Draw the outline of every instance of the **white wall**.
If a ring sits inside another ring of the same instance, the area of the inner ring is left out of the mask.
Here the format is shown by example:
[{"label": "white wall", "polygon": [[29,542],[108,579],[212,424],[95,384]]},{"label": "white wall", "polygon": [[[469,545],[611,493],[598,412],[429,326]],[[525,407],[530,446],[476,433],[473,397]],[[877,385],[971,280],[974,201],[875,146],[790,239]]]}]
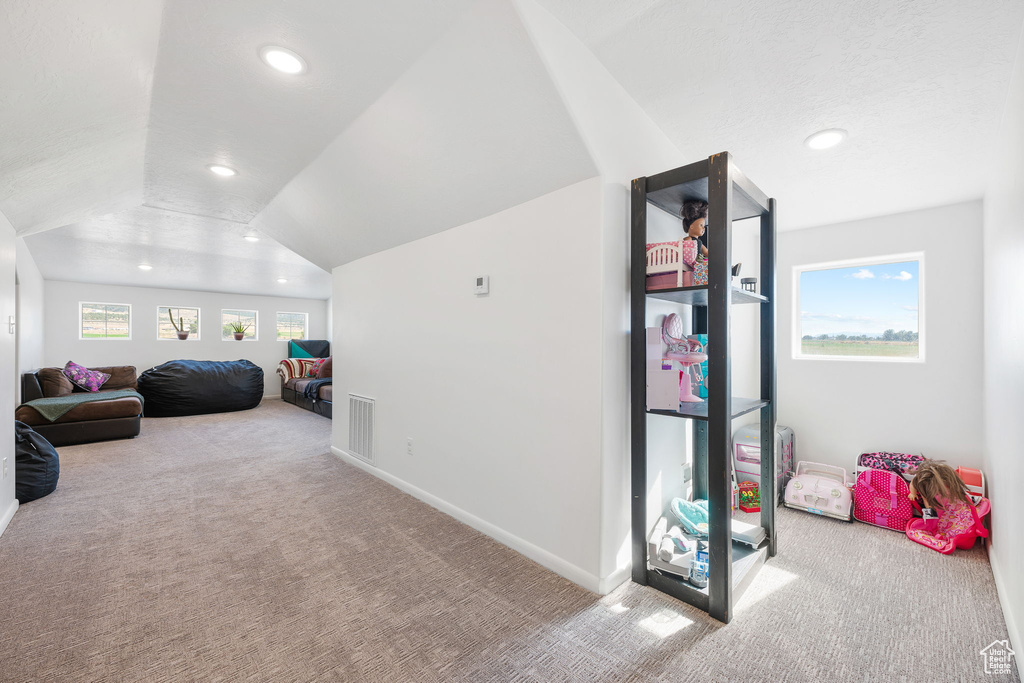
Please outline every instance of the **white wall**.
[{"label": "white wall", "polygon": [[[17,331],[16,338],[18,375],[39,369],[42,365],[44,340],[44,281],[37,265],[23,238],[16,238],[17,300]],[[20,381],[16,381],[16,394],[19,403],[21,386]]]},{"label": "white wall", "polygon": [[[321,300],[265,297],[180,290],[100,285],[55,281],[45,281],[45,323],[44,367],[63,366],[69,359],[86,366],[134,365],[139,372],[172,359],[227,360],[247,359],[264,368],[265,396],[280,396],[280,381],[275,373],[279,361],[287,356],[287,342],[276,340],[276,312],[306,312],[309,316],[309,338],[326,339],[327,327],[326,301]],[[132,304],[132,340],[79,340],[79,305],[81,301]],[[200,341],[157,340],[157,310],[159,306],[200,307]],[[258,309],[258,341],[221,341],[220,314],[225,309]]]},{"label": "white wall", "polygon": [[14,227],[0,211],[0,324],[0,400],[0,413],[6,417],[0,421],[0,466],[6,458],[7,472],[5,477],[0,469],[0,535],[4,531],[17,509],[19,503],[15,498],[15,462],[13,413],[15,408],[15,392],[14,387],[16,372],[15,335],[9,333],[7,323],[16,313],[15,278],[16,248]]},{"label": "white wall", "polygon": [[[915,453],[961,465],[980,467],[982,426],[982,285],[981,202],[971,202],[829,226],[780,233],[778,258],[779,324],[778,372],[779,398],[778,421],[795,429],[797,458],[840,465],[850,469],[860,453],[883,450]],[[793,266],[923,251],[926,363],[912,363],[793,359]]]},{"label": "white wall", "polygon": [[994,138],[998,143],[991,167],[986,170],[992,182],[985,196],[984,259],[985,300],[984,313],[984,469],[988,477],[989,491],[993,506],[990,557],[1012,644],[1017,653],[1018,670],[1024,660],[1024,642],[1021,631],[1024,621],[1024,512],[1019,500],[1019,488],[1024,479],[1024,438],[1019,427],[1024,410],[1024,325],[1019,295],[1024,289],[1024,123],[1024,42],[1022,38],[1000,133]]},{"label": "white wall", "polygon": [[[405,487],[575,581],[595,588],[598,582],[600,509],[601,310],[599,241],[594,238],[601,219],[601,181],[592,178],[489,217],[334,268],[335,394],[355,393],[376,399],[377,473]],[[335,419],[332,444],[341,450],[348,447],[348,420]],[[477,275],[490,275],[490,295],[475,297],[472,286]],[[414,455],[406,453],[406,438],[414,439]]]}]

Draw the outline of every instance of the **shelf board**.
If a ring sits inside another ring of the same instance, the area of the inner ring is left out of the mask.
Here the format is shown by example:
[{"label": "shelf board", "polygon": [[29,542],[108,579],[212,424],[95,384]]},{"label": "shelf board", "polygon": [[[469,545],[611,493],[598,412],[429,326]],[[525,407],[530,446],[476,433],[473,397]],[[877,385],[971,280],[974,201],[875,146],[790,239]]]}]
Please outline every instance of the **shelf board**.
[{"label": "shelf board", "polygon": [[[700,306],[708,306],[708,287],[704,285],[656,290],[647,290],[646,296],[676,303]],[[734,286],[732,290],[732,303],[736,304],[755,303],[767,303],[768,299],[762,295],[744,290]]]},{"label": "shelf board", "polygon": [[[767,559],[767,541],[754,550],[747,545],[734,542],[732,548],[732,573],[733,605],[735,605]],[[648,567],[648,584],[655,588],[705,611],[708,609],[709,591],[708,586],[700,590],[681,577]],[[714,571],[713,566],[710,571]]]},{"label": "shelf board", "polygon": [[[705,400],[698,403],[680,403],[677,411],[656,409],[647,411],[647,413],[699,420],[708,420],[708,402]],[[732,397],[732,418],[738,417],[768,405],[768,400],[737,397]]]},{"label": "shelf board", "polygon": [[[652,176],[647,178],[647,201],[675,217],[680,216],[681,206],[685,200],[708,200],[707,162],[700,162]],[[733,167],[733,192],[732,221],[761,216],[768,212],[768,197],[743,174]]]}]

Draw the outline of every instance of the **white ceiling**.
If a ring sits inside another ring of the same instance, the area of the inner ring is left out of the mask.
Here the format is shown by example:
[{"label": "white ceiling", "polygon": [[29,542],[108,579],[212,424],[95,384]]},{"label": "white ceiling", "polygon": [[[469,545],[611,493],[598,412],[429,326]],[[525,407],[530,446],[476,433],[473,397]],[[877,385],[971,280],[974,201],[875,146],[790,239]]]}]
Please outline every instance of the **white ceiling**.
[{"label": "white ceiling", "polygon": [[[252,231],[243,224],[142,206],[116,214],[90,219],[58,229],[29,235],[26,239],[45,279],[108,284],[224,292],[230,293],[324,299],[331,293],[331,275],[264,234],[258,242],[249,242],[242,237]],[[141,271],[138,264],[153,265],[153,270]],[[288,279],[287,283],[277,283],[278,278]]]},{"label": "white ceiling", "polygon": [[[1022,0],[851,1],[847,0],[631,0],[540,0],[587,45],[679,148],[697,159],[729,150],[746,174],[780,202],[780,228],[800,228],[951,203],[982,196],[986,180],[985,166],[1001,117],[1024,16]],[[849,140],[833,150],[815,153],[801,144],[810,133],[833,126],[849,130]]]},{"label": "white ceiling", "polygon": [[[0,208],[26,239],[46,278],[325,298],[331,294],[325,269],[481,217],[598,173],[511,0],[217,0],[14,0],[0,4]],[[1000,117],[1024,14],[1023,0],[896,2],[709,0],[540,0],[584,42],[679,148],[695,159],[728,149],[750,177],[780,201],[780,227],[795,228],[949,203],[983,194],[984,162]],[[291,47],[308,60],[309,73],[291,77],[269,70],[256,55],[267,43]],[[846,127],[851,138],[839,148],[815,154],[801,144],[806,135],[824,127]],[[237,168],[240,175],[224,180],[205,170],[213,162]],[[265,237],[254,246],[239,239],[254,227]],[[135,267],[143,260],[155,265],[147,274]]]},{"label": "white ceiling", "polygon": [[76,0],[6,0],[0,3],[0,209],[22,234],[61,226],[87,217],[137,206],[142,200],[142,171],[162,2],[151,0],[105,0],[99,3]]}]

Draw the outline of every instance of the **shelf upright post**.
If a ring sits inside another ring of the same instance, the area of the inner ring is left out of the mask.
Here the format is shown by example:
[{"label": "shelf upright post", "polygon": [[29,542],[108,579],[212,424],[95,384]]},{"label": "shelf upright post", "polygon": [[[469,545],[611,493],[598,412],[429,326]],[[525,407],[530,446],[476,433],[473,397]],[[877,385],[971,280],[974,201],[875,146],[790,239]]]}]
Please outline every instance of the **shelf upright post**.
[{"label": "shelf upright post", "polygon": [[731,253],[733,184],[730,171],[731,157],[728,151],[709,157],[708,192],[708,333],[710,350],[708,361],[708,420],[707,453],[710,563],[709,572],[709,615],[727,624],[732,618],[732,552],[731,523],[732,483],[730,474],[731,424],[731,374],[729,356],[731,285]]},{"label": "shelf upright post", "polygon": [[776,465],[779,454],[775,452],[776,444],[777,387],[776,378],[776,281],[776,218],[775,199],[771,197],[768,201],[768,211],[760,217],[760,258],[761,294],[768,300],[760,306],[760,353],[761,399],[769,402],[760,410],[761,440],[761,524],[768,538],[768,557],[774,557],[777,553],[775,515],[779,493],[777,488]]},{"label": "shelf upright post", "polygon": [[631,190],[631,312],[630,316],[631,344],[631,507],[632,529],[632,579],[640,585],[648,585],[646,536],[647,530],[646,510],[647,484],[646,402],[646,236],[647,210],[647,177],[633,179]]}]

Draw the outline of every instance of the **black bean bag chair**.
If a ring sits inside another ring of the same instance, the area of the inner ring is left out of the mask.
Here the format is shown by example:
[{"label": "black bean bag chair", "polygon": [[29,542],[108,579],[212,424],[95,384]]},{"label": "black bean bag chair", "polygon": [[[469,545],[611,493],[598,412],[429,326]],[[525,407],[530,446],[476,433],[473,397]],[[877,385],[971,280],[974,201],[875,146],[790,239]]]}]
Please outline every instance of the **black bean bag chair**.
[{"label": "black bean bag chair", "polygon": [[138,391],[145,399],[143,413],[145,417],[170,417],[245,410],[257,407],[263,398],[264,384],[262,368],[248,360],[221,361],[172,360],[141,373],[138,382]]},{"label": "black bean bag chair", "polygon": [[21,505],[48,495],[56,489],[59,477],[59,458],[56,450],[47,440],[23,422],[15,421],[15,496]]}]

